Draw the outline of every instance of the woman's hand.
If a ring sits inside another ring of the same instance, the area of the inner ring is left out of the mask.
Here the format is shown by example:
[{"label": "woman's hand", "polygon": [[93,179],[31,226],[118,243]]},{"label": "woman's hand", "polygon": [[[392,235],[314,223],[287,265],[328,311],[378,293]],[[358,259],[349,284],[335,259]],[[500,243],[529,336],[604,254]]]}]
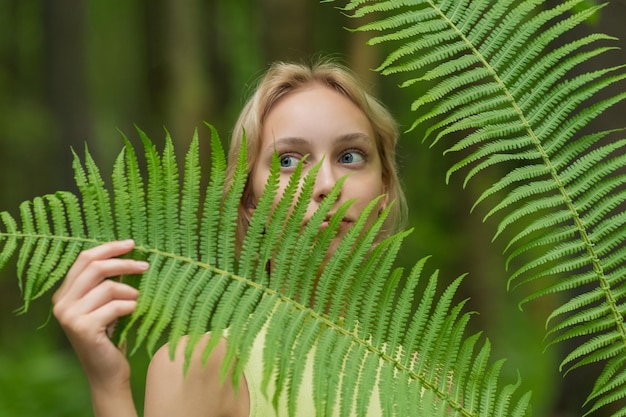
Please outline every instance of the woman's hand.
[{"label": "woman's hand", "polygon": [[[141,261],[116,258],[131,251],[134,247],[134,241],[126,240],[107,243],[82,252],[70,269],[64,281],[53,297],[54,315],[62,326],[80,361],[89,381],[96,410],[98,398],[110,400],[117,396],[130,394],[130,367],[123,352],[109,340],[108,333],[118,318],[132,313],[136,306],[138,291],[130,286],[107,278],[128,274],[139,274],[148,270],[148,263]],[[103,415],[108,413],[95,413]]]}]

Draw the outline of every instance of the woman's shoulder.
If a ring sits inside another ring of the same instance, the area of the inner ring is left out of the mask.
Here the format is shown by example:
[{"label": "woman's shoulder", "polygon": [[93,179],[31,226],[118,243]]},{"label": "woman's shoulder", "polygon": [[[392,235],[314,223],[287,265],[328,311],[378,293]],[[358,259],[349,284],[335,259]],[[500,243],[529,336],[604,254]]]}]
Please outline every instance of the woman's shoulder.
[{"label": "woman's shoulder", "polygon": [[186,371],[184,371],[185,357],[185,352],[188,342],[187,336],[180,340],[172,357],[168,343],[157,351],[150,362],[147,375],[145,402],[145,417],[175,416],[180,415],[195,417],[229,416],[244,417],[249,415],[249,396],[245,382],[241,383],[237,391],[234,387],[229,373],[225,381],[220,381],[220,370],[225,357],[226,349],[226,339],[220,339],[205,362],[202,357],[204,349],[211,337],[208,333],[198,343],[195,347]]}]

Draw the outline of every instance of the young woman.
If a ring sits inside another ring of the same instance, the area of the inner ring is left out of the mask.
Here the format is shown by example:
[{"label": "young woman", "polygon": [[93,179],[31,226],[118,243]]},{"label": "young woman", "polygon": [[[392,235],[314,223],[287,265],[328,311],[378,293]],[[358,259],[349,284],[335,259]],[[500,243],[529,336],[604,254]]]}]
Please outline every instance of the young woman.
[{"label": "young woman", "polygon": [[[339,178],[349,174],[335,203],[337,207],[347,200],[356,199],[341,223],[340,231],[330,247],[331,252],[366,205],[381,194],[386,195],[379,203],[378,212],[392,201],[396,201],[380,235],[387,235],[394,231],[401,220],[405,205],[395,166],[396,126],[388,111],[367,92],[350,71],[332,62],[325,61],[309,66],[287,63],[275,63],[261,80],[254,94],[243,109],[233,132],[229,155],[229,176],[233,173],[244,130],[248,141],[248,180],[239,210],[240,235],[244,233],[249,219],[268,178],[272,154],[278,152],[281,166],[279,197],[298,161],[306,155],[305,168],[321,162],[307,216],[311,216]],[[53,298],[54,312],[75,350],[89,381],[95,416],[136,416],[129,380],[130,368],[123,352],[111,343],[106,332],[119,317],[130,314],[135,309],[138,292],[133,288],[107,278],[125,274],[139,274],[150,268],[146,262],[117,258],[132,250],[135,242],[128,240],[108,243],[82,252]],[[272,405],[262,396],[258,385],[261,357],[252,355],[244,374],[244,383],[235,391],[230,380],[220,384],[218,373],[225,351],[224,339],[210,356],[205,367],[200,362],[201,343],[186,376],[182,372],[184,342],[180,346],[173,362],[166,347],[161,348],[152,359],[147,376],[145,403],[145,417],[266,416],[273,415]],[[299,415],[314,411],[303,404],[299,409]]]}]

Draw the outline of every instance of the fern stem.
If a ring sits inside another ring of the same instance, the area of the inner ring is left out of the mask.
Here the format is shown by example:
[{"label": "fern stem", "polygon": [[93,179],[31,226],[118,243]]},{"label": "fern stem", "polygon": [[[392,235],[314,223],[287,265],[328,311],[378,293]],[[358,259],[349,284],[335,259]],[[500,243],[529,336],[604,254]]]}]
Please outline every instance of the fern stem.
[{"label": "fern stem", "polygon": [[91,244],[98,245],[106,242],[95,238],[90,238],[70,236],[54,236],[47,234],[28,233],[18,232],[7,233],[5,232],[0,232],[0,238],[9,237],[20,239],[25,239],[29,238],[56,241],[75,242],[79,242],[85,244]]}]

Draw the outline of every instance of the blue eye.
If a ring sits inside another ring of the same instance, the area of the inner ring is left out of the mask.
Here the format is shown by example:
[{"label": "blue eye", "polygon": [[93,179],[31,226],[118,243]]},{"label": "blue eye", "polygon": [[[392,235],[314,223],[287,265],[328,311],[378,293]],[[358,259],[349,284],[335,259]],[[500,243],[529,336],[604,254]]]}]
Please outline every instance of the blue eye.
[{"label": "blue eye", "polygon": [[348,151],[350,152],[346,152],[340,156],[339,160],[341,163],[348,164],[352,164],[361,162],[364,160],[364,156],[360,153],[355,151]]},{"label": "blue eye", "polygon": [[280,157],[280,164],[281,168],[291,168],[295,166],[298,162],[299,159],[297,157],[289,155],[285,155]]}]

